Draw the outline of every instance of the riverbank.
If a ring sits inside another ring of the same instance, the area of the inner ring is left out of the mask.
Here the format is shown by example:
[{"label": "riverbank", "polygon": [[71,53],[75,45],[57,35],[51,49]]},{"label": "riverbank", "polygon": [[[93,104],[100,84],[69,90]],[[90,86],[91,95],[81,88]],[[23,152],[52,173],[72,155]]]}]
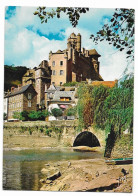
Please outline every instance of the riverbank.
[{"label": "riverbank", "polygon": [[[45,168],[41,170],[45,177],[44,179],[41,179],[41,190],[52,191],[95,191],[128,192],[132,192],[132,164],[128,165],[120,165],[122,166],[112,165],[110,166],[105,164],[105,159],[99,159],[95,158],[90,160],[80,160],[60,161],[52,163],[53,162],[46,162]],[[3,146],[5,150],[12,150],[33,149],[35,150],[47,148],[63,149],[64,148],[68,149],[68,148],[72,149],[73,142],[77,135],[74,124],[67,126],[61,126],[63,132],[56,132],[52,131],[49,136],[47,133],[47,127],[48,125],[44,122],[33,122],[31,125],[31,122],[21,123],[4,123]],[[112,157],[119,158],[128,156],[131,157],[133,156],[133,146],[131,145],[126,148],[127,140],[131,141],[128,136],[124,136],[123,143],[117,142],[114,147]],[[94,130],[91,126],[89,130],[96,135],[100,142],[100,147],[91,148],[87,147],[76,147],[75,150],[90,151],[97,152],[104,154],[105,144],[105,140],[104,131],[98,130]],[[53,175],[58,176],[53,180],[46,179]],[[126,171],[126,175],[121,171]]]},{"label": "riverbank", "polygon": [[132,164],[126,165],[108,165],[106,164],[104,159],[90,159],[88,160],[82,160],[60,161],[56,163],[48,162],[45,165],[45,169],[44,167],[41,171],[45,176],[45,178],[41,179],[42,187],[40,190],[47,191],[78,191],[107,192],[132,192]]}]

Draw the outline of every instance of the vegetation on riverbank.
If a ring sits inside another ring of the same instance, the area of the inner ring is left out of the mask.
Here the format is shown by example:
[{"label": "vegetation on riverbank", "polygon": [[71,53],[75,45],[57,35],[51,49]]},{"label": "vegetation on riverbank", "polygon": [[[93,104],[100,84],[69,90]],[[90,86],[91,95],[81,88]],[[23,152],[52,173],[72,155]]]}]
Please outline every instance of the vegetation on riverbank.
[{"label": "vegetation on riverbank", "polygon": [[[110,148],[109,152],[106,154],[110,154],[115,142],[121,140],[122,140],[122,136],[125,130],[128,130],[128,134],[129,133],[131,138],[133,138],[133,108],[134,86],[134,77],[132,77],[119,83],[114,88],[110,88],[102,86],[94,87],[90,85],[84,84],[80,84],[79,88],[78,89],[78,96],[79,98],[77,108],[79,119],[78,131],[80,131],[84,129],[88,129],[88,127],[92,125],[105,131],[106,137],[107,137],[107,141],[106,148]],[[133,145],[132,143],[131,141],[131,145]]]}]

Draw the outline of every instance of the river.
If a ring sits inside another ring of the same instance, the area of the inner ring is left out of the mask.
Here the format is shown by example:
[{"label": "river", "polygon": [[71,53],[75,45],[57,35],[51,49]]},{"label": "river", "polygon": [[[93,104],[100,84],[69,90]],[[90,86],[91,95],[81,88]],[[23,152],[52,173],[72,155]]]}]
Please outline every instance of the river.
[{"label": "river", "polygon": [[4,151],[3,154],[3,189],[6,190],[39,190],[41,186],[40,181],[41,178],[43,178],[43,173],[42,175],[41,170],[47,162],[54,162],[66,160],[72,160],[89,159],[100,158],[103,156],[101,153],[93,152],[78,152],[74,151],[71,149],[62,149],[50,148],[48,149],[44,149],[36,150],[32,149],[20,150],[14,150]]}]

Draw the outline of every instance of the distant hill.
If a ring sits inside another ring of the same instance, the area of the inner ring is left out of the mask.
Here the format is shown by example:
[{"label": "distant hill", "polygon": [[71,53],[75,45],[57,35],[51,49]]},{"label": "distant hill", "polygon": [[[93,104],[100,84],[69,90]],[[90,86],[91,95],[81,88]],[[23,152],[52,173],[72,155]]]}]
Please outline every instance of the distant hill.
[{"label": "distant hill", "polygon": [[10,90],[12,86],[17,87],[19,83],[20,85],[22,81],[22,76],[25,74],[28,69],[27,67],[17,66],[18,67],[12,66],[4,65],[4,91],[8,91],[8,89]]}]

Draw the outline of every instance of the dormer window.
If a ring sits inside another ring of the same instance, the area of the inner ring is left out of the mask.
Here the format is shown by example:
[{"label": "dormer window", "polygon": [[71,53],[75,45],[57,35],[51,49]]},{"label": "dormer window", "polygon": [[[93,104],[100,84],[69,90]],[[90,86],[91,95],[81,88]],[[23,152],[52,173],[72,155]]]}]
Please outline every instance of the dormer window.
[{"label": "dormer window", "polygon": [[28,93],[28,99],[31,99],[32,97],[31,93]]}]

